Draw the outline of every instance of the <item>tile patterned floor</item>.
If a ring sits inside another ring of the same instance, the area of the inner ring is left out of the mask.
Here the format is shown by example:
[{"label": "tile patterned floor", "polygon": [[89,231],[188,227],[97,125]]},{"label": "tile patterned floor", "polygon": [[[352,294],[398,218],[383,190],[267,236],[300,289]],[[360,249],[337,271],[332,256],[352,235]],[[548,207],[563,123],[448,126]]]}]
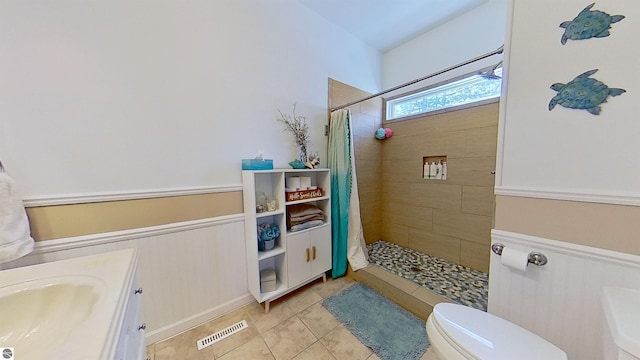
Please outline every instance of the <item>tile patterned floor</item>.
[{"label": "tile patterned floor", "polygon": [[[306,286],[279,300],[272,302],[270,311],[267,315],[260,304],[253,303],[202,325],[171,338],[147,347],[147,357],[151,360],[221,360],[246,359],[297,360],[375,360],[379,359],[372,350],[361,343],[321,305],[322,300],[338,292],[354,282],[349,278],[344,277],[335,280],[329,279],[325,284],[320,280]],[[245,319],[249,327],[202,350],[197,350],[196,341],[238,322]],[[435,354],[429,348],[421,360],[436,360]]]},{"label": "tile patterned floor", "polygon": [[428,255],[383,240],[379,240],[368,245],[370,263],[381,267],[396,275],[412,281],[433,291],[455,302],[485,311],[487,307],[488,297],[488,274],[453,263],[446,260]]}]

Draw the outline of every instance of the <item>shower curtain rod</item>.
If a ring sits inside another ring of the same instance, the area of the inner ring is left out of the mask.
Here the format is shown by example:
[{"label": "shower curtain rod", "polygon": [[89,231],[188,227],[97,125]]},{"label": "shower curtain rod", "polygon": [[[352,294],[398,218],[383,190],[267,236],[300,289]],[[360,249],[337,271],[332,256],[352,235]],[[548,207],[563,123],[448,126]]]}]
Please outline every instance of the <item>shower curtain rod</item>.
[{"label": "shower curtain rod", "polygon": [[366,101],[371,99],[414,84],[461,67],[475,62],[489,57],[495,55],[503,53],[504,45],[499,48],[495,50],[477,57],[458,64],[431,74],[421,78],[416,79],[411,81],[397,86],[355,101],[336,107],[330,109],[330,113],[331,112],[345,108],[358,103]]}]

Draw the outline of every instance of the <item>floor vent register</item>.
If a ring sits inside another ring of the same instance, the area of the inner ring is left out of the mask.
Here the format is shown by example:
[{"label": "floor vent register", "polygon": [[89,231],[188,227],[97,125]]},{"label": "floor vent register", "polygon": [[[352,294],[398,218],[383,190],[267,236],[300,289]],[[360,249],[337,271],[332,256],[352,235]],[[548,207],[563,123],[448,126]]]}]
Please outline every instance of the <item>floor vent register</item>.
[{"label": "floor vent register", "polygon": [[198,350],[201,350],[221,340],[234,334],[247,328],[248,326],[247,321],[243,320],[239,322],[230,326],[211,335],[197,341]]}]

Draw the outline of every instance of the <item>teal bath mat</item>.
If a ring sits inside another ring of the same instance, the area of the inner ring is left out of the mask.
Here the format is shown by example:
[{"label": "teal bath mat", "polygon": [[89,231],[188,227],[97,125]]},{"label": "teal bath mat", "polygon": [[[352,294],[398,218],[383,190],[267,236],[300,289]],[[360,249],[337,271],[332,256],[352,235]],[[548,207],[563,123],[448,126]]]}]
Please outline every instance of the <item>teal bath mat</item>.
[{"label": "teal bath mat", "polygon": [[381,360],[418,360],[424,353],[429,345],[424,322],[412,314],[378,293],[368,286],[361,283],[357,283],[328,298],[323,301],[323,306],[329,311],[364,344],[371,348]]}]

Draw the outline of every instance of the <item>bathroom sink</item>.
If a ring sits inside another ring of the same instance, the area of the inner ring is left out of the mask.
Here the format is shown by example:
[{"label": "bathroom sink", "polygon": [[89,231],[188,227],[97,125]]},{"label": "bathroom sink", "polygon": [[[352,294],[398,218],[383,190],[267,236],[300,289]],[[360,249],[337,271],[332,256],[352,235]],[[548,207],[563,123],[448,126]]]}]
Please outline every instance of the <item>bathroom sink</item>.
[{"label": "bathroom sink", "polygon": [[57,348],[76,331],[82,331],[82,324],[90,319],[105,291],[105,283],[96,277],[78,275],[74,276],[53,277],[23,282],[11,285],[0,287],[0,343],[14,348],[16,353],[21,358],[46,358],[49,351]]},{"label": "bathroom sink", "polygon": [[134,248],[114,251],[14,268],[0,271],[0,348],[13,348],[14,359],[27,360],[58,359],[63,360],[112,360],[117,358],[121,335],[126,333],[124,329],[126,308],[134,281],[137,262],[137,252]]}]

